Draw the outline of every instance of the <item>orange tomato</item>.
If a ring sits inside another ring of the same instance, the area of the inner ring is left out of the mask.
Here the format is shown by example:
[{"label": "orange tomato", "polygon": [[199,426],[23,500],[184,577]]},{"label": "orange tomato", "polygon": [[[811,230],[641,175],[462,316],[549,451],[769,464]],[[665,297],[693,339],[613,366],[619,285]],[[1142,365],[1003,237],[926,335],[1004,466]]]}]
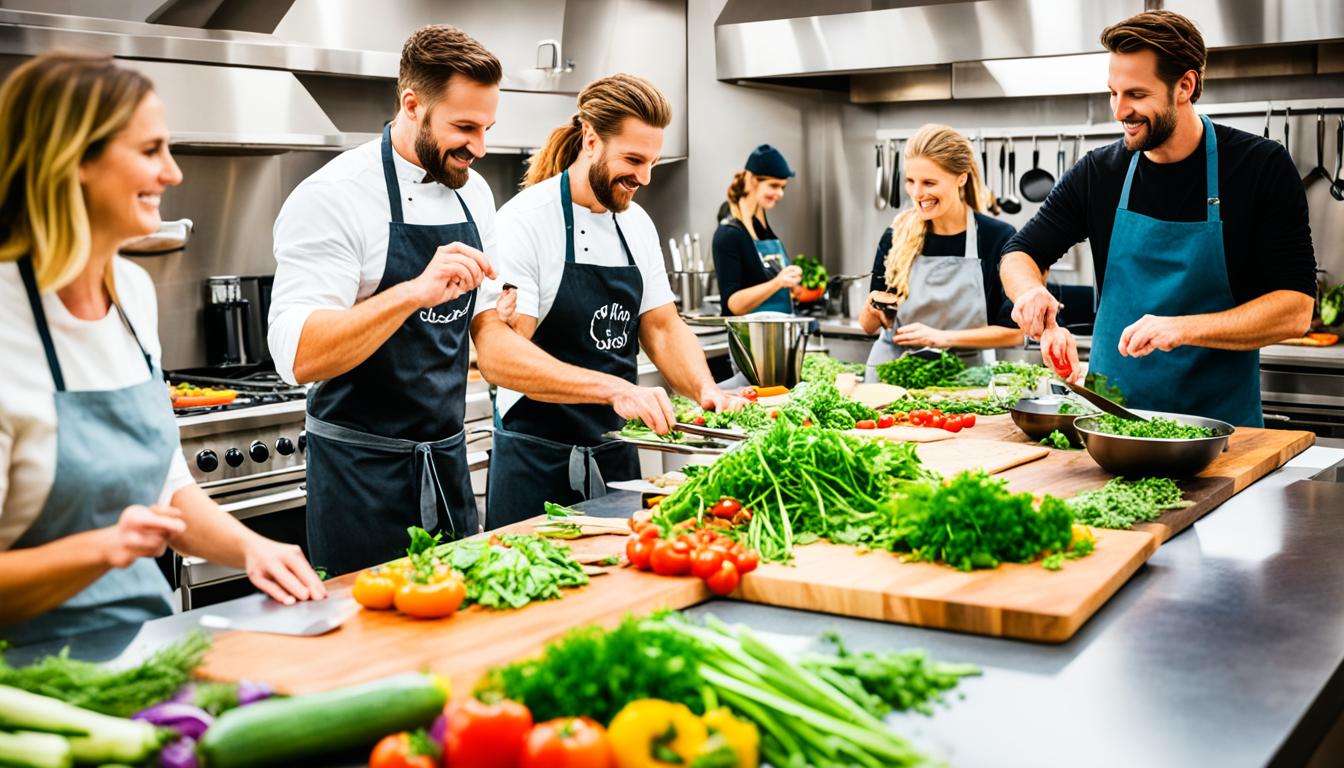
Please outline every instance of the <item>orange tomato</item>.
[{"label": "orange tomato", "polygon": [[436,761],[433,755],[417,753],[408,732],[402,732],[384,737],[374,748],[369,759],[369,768],[435,768]]},{"label": "orange tomato", "polygon": [[448,617],[454,614],[465,598],[465,586],[457,576],[451,575],[428,584],[409,582],[397,589],[394,601],[397,610],[412,617],[430,619]]},{"label": "orange tomato", "polygon": [[400,581],[379,567],[359,572],[352,590],[352,597],[363,607],[375,610],[384,610],[393,607],[396,592]]},{"label": "orange tomato", "polygon": [[520,768],[611,768],[615,763],[615,758],[605,730],[600,724],[586,717],[565,717],[537,724],[528,734],[523,751]]}]

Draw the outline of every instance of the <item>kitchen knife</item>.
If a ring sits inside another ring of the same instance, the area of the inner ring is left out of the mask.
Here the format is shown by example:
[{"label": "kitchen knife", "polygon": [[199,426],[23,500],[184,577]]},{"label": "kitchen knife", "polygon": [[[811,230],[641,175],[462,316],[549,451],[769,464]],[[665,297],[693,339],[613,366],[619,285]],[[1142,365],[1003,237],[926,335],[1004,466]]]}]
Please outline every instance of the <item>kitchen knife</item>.
[{"label": "kitchen knife", "polygon": [[1141,421],[1148,421],[1150,420],[1104,397],[1085,386],[1064,380],[1065,385],[1074,392],[1102,411],[1128,420]]},{"label": "kitchen knife", "polygon": [[[302,636],[314,636],[324,634],[337,628],[346,620],[359,611],[359,607],[352,598],[305,601],[286,606],[264,595],[256,595],[258,606],[249,611],[244,603],[244,613],[237,615],[223,615],[219,613],[205,613],[199,620],[200,625],[210,629],[254,632]],[[236,604],[230,604],[230,608],[237,608]]]}]

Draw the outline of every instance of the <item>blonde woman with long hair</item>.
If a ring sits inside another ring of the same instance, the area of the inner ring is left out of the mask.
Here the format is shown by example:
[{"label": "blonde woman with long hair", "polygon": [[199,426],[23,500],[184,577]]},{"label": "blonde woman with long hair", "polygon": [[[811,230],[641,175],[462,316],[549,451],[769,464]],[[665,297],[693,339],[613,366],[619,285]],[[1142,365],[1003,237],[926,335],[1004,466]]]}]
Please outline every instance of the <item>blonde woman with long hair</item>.
[{"label": "blonde woman with long hair", "polygon": [[282,602],[325,597],[324,588],[298,548],[259,537],[217,506],[194,482],[186,466],[161,370],[154,287],[145,271],[115,255],[120,244],[158,229],[160,196],[183,178],[169,151],[163,105],[147,79],[104,56],[57,52],[42,55],[17,68],[0,88],[0,355],[6,362],[0,382],[0,637],[25,644],[169,614],[169,588],[153,559],[167,548],[246,570],[255,585]]},{"label": "blonde woman with long hair", "polygon": [[588,84],[577,97],[577,112],[532,156],[523,190],[498,210],[500,279],[517,286],[515,318],[502,317],[498,293],[485,297],[472,329],[484,378],[499,386],[487,498],[487,525],[493,528],[540,514],[545,501],[568,504],[604,494],[607,480],[628,480],[640,477],[638,455],[632,447],[604,436],[636,417],[662,434],[676,423],[670,400],[662,387],[642,387],[637,384],[638,351],[643,348],[673,389],[694,398],[705,408],[730,407],[735,401],[715,385],[700,346],[675,309],[655,225],[633,198],[649,182],[662,149],[663,129],[672,119],[671,105],[651,82],[619,73]]},{"label": "blonde woman with long hair", "polygon": [[870,296],[857,319],[868,334],[880,332],[868,359],[868,380],[876,381],[876,366],[917,348],[980,349],[1021,345],[1024,336],[1014,325],[998,273],[1000,253],[1015,231],[1013,227],[985,214],[990,199],[983,185],[970,141],[948,126],[931,124],[921,127],[907,143],[904,154],[905,189],[912,206],[899,212],[880,240],[874,263]]}]

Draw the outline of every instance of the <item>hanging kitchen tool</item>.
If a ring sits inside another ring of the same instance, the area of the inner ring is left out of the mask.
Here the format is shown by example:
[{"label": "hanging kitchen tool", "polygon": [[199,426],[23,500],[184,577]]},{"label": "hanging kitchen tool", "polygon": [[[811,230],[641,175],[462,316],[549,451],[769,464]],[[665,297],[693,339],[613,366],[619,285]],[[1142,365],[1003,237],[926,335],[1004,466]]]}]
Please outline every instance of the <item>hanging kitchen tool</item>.
[{"label": "hanging kitchen tool", "polygon": [[1344,177],[1341,177],[1341,171],[1344,167],[1344,115],[1339,115],[1336,133],[1336,159],[1331,189],[1331,193],[1335,200],[1344,202]]},{"label": "hanging kitchen tool", "polygon": [[1020,188],[1022,195],[1027,201],[1039,203],[1047,197],[1054,184],[1054,178],[1050,173],[1039,166],[1039,144],[1038,137],[1033,137],[1032,159],[1033,167],[1023,175]]},{"label": "hanging kitchen tool", "polygon": [[1292,156],[1292,151],[1290,143],[1291,107],[1285,107],[1284,133],[1283,144],[1286,150],[1287,150],[1291,159]]},{"label": "hanging kitchen tool", "polygon": [[899,139],[892,143],[890,185],[889,190],[890,205],[893,210],[899,210],[901,206],[901,189],[903,182],[901,175],[901,153],[902,143]]},{"label": "hanging kitchen tool", "polygon": [[982,131],[978,139],[982,165],[982,172],[981,177],[984,194],[988,199],[988,212],[997,216],[1000,212],[996,197],[993,191],[991,173],[988,157],[988,141]]},{"label": "hanging kitchen tool", "polygon": [[1055,184],[1059,183],[1066,171],[1066,159],[1065,140],[1062,134],[1059,134],[1057,142],[1057,148]]},{"label": "hanging kitchen tool", "polygon": [[1270,139],[1270,129],[1272,113],[1272,103],[1267,108],[1265,118],[1265,122],[1263,130],[1263,138]]},{"label": "hanging kitchen tool", "polygon": [[170,221],[162,221],[157,232],[127,242],[118,249],[121,254],[136,256],[153,256],[170,254],[184,249],[190,238],[194,225],[191,219],[184,219]]},{"label": "hanging kitchen tool", "polygon": [[1003,186],[1004,195],[998,198],[998,204],[1006,213],[1013,214],[1019,213],[1022,208],[1021,201],[1012,193],[1016,186],[1015,157],[1015,150],[1012,145],[1012,140],[1008,139],[1005,145],[1001,145],[1000,164],[1000,169],[1002,173],[1005,148],[1008,155],[1008,164],[1009,174]]},{"label": "hanging kitchen tool", "polygon": [[875,207],[879,210],[884,210],[888,204],[888,196],[885,189],[887,178],[885,163],[884,143],[880,142],[875,145],[875,166],[876,170],[875,181]]}]

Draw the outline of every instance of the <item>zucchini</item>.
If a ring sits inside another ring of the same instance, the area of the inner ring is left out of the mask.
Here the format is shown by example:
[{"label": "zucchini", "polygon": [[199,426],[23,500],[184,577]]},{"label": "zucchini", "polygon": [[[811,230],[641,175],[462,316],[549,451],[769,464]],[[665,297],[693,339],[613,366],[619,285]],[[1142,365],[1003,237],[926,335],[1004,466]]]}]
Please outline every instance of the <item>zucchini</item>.
[{"label": "zucchini", "polygon": [[70,768],[74,762],[70,743],[63,737],[49,733],[27,732],[20,731],[11,733],[0,731],[0,766],[11,766],[15,768]]},{"label": "zucchini", "polygon": [[79,708],[59,700],[7,686],[0,686],[0,729],[44,732],[50,735],[66,735],[74,759],[80,762],[95,763],[118,762],[137,763],[147,760],[159,749],[161,742],[158,730],[150,723],[114,717]]},{"label": "zucchini", "polygon": [[437,676],[410,673],[356,686],[289,698],[275,698],[223,712],[203,736],[197,748],[204,768],[228,768],[288,764],[309,757],[373,744],[386,735],[430,725],[447,703],[447,684]]}]

